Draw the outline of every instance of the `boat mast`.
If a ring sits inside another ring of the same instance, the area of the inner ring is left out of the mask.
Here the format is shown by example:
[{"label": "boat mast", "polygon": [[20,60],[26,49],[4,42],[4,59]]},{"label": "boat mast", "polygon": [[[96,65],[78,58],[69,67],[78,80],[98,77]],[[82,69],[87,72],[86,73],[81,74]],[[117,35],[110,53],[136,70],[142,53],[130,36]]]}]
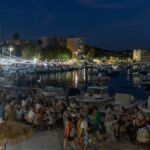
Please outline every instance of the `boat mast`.
[{"label": "boat mast", "polygon": [[3,47],[2,34],[2,24],[0,20],[0,48],[2,58],[3,56]]}]

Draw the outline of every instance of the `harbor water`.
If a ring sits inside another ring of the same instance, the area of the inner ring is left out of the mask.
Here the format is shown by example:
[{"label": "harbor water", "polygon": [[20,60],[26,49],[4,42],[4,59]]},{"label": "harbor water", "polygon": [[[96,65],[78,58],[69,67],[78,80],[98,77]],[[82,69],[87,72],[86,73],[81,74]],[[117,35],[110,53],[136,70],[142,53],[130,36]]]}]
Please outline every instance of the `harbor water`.
[{"label": "harbor water", "polygon": [[[80,89],[84,92],[86,91],[89,86],[92,86],[96,84],[96,83],[100,83],[100,81],[95,81],[92,79],[97,78],[98,74],[94,74],[90,73],[93,71],[90,69],[82,69],[82,70],[67,72],[52,73],[50,74],[39,75],[39,77],[44,84],[47,85],[58,87],[63,87],[61,88],[67,89],[71,87],[79,88]],[[107,86],[108,86],[108,90],[110,95],[114,97],[115,93],[123,93],[130,94],[134,96],[136,100],[146,100],[150,95],[150,91],[146,91],[143,86],[142,86],[139,84],[134,85],[134,80],[132,76],[133,75],[128,74],[128,71],[126,70],[122,70],[118,75],[114,76],[111,77],[109,82],[104,84]]]}]

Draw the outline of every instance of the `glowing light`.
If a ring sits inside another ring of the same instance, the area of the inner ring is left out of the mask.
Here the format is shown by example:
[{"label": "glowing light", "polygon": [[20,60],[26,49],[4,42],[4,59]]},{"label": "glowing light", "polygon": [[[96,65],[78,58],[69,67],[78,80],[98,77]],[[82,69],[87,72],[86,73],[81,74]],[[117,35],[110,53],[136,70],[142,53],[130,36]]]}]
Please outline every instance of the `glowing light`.
[{"label": "glowing light", "polygon": [[9,51],[11,52],[15,49],[13,47],[9,47]]},{"label": "glowing light", "polygon": [[45,68],[47,65],[47,63],[44,63]]},{"label": "glowing light", "polygon": [[9,47],[10,55],[10,59],[12,55],[11,54],[14,49],[13,47]]},{"label": "glowing light", "polygon": [[79,58],[78,57],[78,52],[74,52],[75,54],[75,59]]},{"label": "glowing light", "polygon": [[33,63],[37,63],[38,59],[36,58],[34,58],[33,61]]},{"label": "glowing light", "polygon": [[76,71],[74,78],[75,82],[75,85],[76,89],[78,86],[78,82],[79,78],[78,80],[78,75]]},{"label": "glowing light", "polygon": [[100,60],[96,59],[92,59],[94,60],[92,61],[98,64],[100,63]]}]

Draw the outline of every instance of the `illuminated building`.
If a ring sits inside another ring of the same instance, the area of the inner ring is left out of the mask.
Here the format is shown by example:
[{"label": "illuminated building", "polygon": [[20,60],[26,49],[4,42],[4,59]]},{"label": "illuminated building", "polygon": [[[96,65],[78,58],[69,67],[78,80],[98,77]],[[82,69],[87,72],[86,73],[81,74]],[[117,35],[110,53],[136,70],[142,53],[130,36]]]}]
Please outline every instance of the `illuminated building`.
[{"label": "illuminated building", "polygon": [[72,38],[68,38],[66,39],[67,43],[67,48],[71,50],[72,53],[74,58],[76,58],[79,53],[80,53],[80,54],[84,52],[85,48],[85,39],[81,37],[82,38],[78,37],[70,37]]},{"label": "illuminated building", "polygon": [[146,63],[150,63],[150,51],[149,50],[135,49],[133,51],[133,60],[137,61],[138,62]]},{"label": "illuminated building", "polygon": [[71,49],[72,55],[74,58],[77,58],[79,54],[83,54],[85,49],[85,39],[81,37],[72,37],[68,38],[62,37],[64,38],[60,37],[42,37],[38,39],[38,45],[42,48],[68,48],[70,51]]},{"label": "illuminated building", "polygon": [[143,50],[139,49],[134,49],[133,52],[133,60],[138,61],[142,60],[141,59],[141,51]]}]

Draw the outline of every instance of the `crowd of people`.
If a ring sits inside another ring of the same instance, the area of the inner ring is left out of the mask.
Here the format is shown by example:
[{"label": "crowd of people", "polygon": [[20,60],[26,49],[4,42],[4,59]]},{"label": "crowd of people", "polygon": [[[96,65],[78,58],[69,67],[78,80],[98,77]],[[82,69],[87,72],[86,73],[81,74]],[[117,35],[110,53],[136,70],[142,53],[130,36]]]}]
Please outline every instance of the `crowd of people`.
[{"label": "crowd of people", "polygon": [[[64,129],[64,150],[67,150],[68,144],[72,146],[76,149],[87,150],[87,148],[95,143],[95,146],[102,147],[102,141],[110,142],[114,142],[126,139],[129,139],[133,144],[138,140],[142,140],[146,142],[150,142],[150,136],[149,132],[150,128],[150,118],[143,115],[138,106],[131,110],[126,110],[123,106],[120,112],[114,110],[111,104],[105,106],[105,112],[101,112],[97,106],[86,104],[81,104],[75,100],[71,100],[65,99],[57,100],[51,97],[46,98],[37,90],[29,89],[26,95],[20,92],[21,97],[16,100],[15,98],[11,98],[11,101],[7,100],[5,104],[1,103],[0,106],[4,106],[4,120],[9,121],[17,121],[25,123],[33,127],[37,131],[50,130],[54,130],[58,128]],[[5,99],[6,94],[1,94],[1,99]]]},{"label": "crowd of people", "polygon": [[[74,114],[72,117],[68,117],[68,121],[65,125],[64,148],[64,150],[66,150],[66,147],[67,143],[70,139],[70,135],[72,134],[72,130],[71,129],[75,127],[76,131],[75,141],[76,141],[79,148],[86,150],[89,145],[92,144],[92,138],[98,142],[99,144],[103,141],[110,142],[114,142],[122,140],[125,138],[130,140],[130,142],[135,143],[137,142],[148,143],[150,142],[150,132],[149,134],[150,129],[149,124],[150,126],[150,118],[144,116],[138,107],[136,107],[132,110],[129,111],[122,107],[122,109],[119,113],[115,113],[114,109],[113,111],[111,104],[110,106],[106,107],[106,114],[101,113],[96,106],[91,106],[85,109],[84,108],[80,109],[80,113],[76,120],[76,124],[74,121]],[[93,138],[96,137],[95,139]]]}]

